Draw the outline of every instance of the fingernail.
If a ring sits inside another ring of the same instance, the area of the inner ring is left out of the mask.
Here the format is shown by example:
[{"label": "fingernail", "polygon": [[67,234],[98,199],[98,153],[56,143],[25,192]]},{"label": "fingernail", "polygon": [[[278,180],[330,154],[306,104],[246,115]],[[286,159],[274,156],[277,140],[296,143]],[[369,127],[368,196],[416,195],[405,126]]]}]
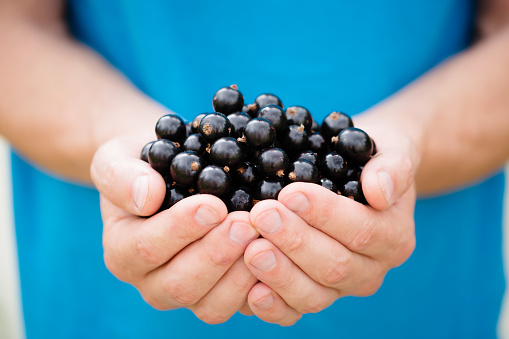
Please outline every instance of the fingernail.
[{"label": "fingernail", "polygon": [[266,309],[272,306],[273,304],[274,298],[272,294],[270,294],[266,296],[259,299],[255,301],[253,301],[253,304],[258,307],[264,309]]},{"label": "fingernail", "polygon": [[256,231],[251,225],[241,222],[234,222],[230,227],[229,235],[231,240],[236,243],[241,244],[246,244],[258,237],[258,233]]},{"label": "fingernail", "polygon": [[300,212],[304,210],[308,207],[309,203],[307,198],[304,194],[300,192],[296,192],[288,196],[283,202],[285,206],[289,209],[294,212]]},{"label": "fingernail", "polygon": [[250,264],[260,271],[268,271],[274,267],[275,267],[276,263],[276,258],[274,253],[270,250],[259,253],[250,261]]},{"label": "fingernail", "polygon": [[393,186],[393,182],[391,177],[388,173],[384,171],[381,171],[377,173],[378,180],[387,202],[390,204],[392,203],[392,197],[394,188]]},{"label": "fingernail", "polygon": [[196,212],[194,217],[197,223],[198,223],[204,226],[208,226],[210,227],[218,225],[221,221],[219,215],[211,208],[207,206],[203,205],[198,208]]},{"label": "fingernail", "polygon": [[280,215],[276,209],[272,209],[264,212],[256,218],[254,226],[258,229],[266,233],[272,233],[276,232],[280,229],[281,225],[281,219]]},{"label": "fingernail", "polygon": [[148,175],[143,175],[136,178],[133,184],[132,191],[133,200],[136,207],[140,212],[143,208],[145,203],[148,195],[148,189],[149,181]]}]

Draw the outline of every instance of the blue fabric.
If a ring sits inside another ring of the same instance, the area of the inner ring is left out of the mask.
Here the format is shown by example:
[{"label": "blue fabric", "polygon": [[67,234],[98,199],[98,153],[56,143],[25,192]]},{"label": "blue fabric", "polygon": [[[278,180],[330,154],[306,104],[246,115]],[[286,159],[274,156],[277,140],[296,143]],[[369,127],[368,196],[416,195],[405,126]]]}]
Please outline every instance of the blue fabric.
[{"label": "blue fabric", "polygon": [[[134,288],[115,279],[106,269],[102,259],[101,226],[97,191],[68,183],[41,172],[13,153],[13,186],[23,305],[28,338],[237,338],[277,338],[295,336],[342,338],[496,338],[496,325],[504,288],[501,243],[503,176],[498,174],[472,187],[440,197],[420,200],[416,208],[417,247],[411,258],[400,267],[389,272],[382,287],[374,296],[365,298],[346,297],[319,314],[306,315],[294,327],[285,328],[265,323],[254,318],[236,315],[227,323],[213,326],[204,324],[186,310],[159,312],[145,304]],[[300,104],[307,107],[320,122],[327,113],[338,109],[353,114],[363,111],[396,91],[441,61],[468,46],[473,22],[472,3],[461,0],[377,1],[258,1],[173,1],[75,0],[69,2],[69,22],[75,36],[101,54],[147,94],[189,119],[200,113],[210,111],[212,95],[219,87],[236,83],[249,102],[262,92],[276,92],[286,105]]]}]

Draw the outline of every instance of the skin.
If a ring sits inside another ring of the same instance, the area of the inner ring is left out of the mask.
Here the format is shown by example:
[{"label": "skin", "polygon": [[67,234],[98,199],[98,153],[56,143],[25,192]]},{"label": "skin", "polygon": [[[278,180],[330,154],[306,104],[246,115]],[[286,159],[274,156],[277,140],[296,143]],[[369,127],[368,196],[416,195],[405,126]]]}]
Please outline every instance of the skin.
[{"label": "skin", "polygon": [[[149,305],[164,310],[187,307],[201,320],[210,324],[225,322],[237,311],[285,326],[294,324],[303,314],[318,312],[345,295],[367,296],[376,292],[388,270],[403,263],[411,254],[415,246],[413,211],[417,195],[442,193],[475,182],[499,169],[509,156],[509,149],[499,146],[509,144],[509,100],[506,94],[509,89],[509,30],[505,25],[508,10],[503,1],[485,1],[479,14],[480,42],[468,50],[452,58],[375,107],[357,117],[354,123],[376,139],[379,155],[369,161],[362,174],[363,189],[370,206],[364,206],[315,185],[298,183],[285,187],[278,200],[259,202],[250,213],[239,212],[228,214],[225,205],[217,198],[205,195],[191,197],[152,217],[162,203],[165,191],[164,180],[148,164],[138,159],[142,146],[153,139],[153,127],[158,118],[169,111],[140,92],[94,52],[74,41],[66,31],[62,17],[63,1],[0,0],[0,78],[0,132],[19,152],[39,166],[63,177],[95,186],[101,194],[104,258],[108,269],[119,279],[135,286]],[[44,144],[29,142],[34,139],[46,140]],[[470,154],[478,154],[473,162]]]}]

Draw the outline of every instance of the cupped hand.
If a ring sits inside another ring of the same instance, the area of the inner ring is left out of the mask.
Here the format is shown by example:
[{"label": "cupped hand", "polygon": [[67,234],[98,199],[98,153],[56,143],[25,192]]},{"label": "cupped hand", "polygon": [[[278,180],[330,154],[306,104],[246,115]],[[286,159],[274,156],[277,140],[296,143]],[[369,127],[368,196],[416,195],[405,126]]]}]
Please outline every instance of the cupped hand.
[{"label": "cupped hand", "polygon": [[258,281],[244,263],[243,255],[248,243],[260,235],[250,224],[249,214],[245,212],[228,213],[225,204],[219,199],[210,195],[197,195],[184,199],[169,209],[155,214],[162,204],[166,189],[163,178],[145,162],[139,159],[139,152],[147,140],[140,137],[131,136],[114,139],[100,147],[94,157],[91,168],[91,176],[101,196],[101,211],[104,225],[103,234],[104,259],[107,267],[117,278],[135,286],[146,301],[156,309],[165,310],[186,307],[193,311],[198,318],[208,323],[220,323],[226,321],[245,304],[249,291]]},{"label": "cupped hand", "polygon": [[377,292],[387,272],[392,268],[402,264],[411,254],[415,246],[414,220],[413,215],[416,197],[413,179],[419,160],[411,140],[399,132],[374,128],[365,129],[376,141],[379,153],[365,165],[361,179],[363,190],[369,205],[363,205],[348,198],[334,193],[318,185],[306,183],[294,183],[284,188],[280,193],[277,201],[271,200],[262,201],[255,205],[250,213],[250,221],[263,237],[249,243],[244,256],[245,264],[260,281],[249,291],[248,304],[251,312],[263,320],[285,326],[294,324],[303,314],[319,312],[343,296],[367,296]]}]

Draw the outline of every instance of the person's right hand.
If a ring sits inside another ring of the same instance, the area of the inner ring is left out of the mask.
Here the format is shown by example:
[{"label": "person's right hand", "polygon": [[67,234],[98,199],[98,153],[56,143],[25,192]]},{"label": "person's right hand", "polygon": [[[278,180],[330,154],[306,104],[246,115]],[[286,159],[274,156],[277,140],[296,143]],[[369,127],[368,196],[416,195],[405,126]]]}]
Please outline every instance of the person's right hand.
[{"label": "person's right hand", "polygon": [[198,318],[207,323],[221,323],[227,320],[245,304],[249,291],[258,281],[244,264],[243,255],[248,243],[260,235],[251,225],[248,212],[236,212],[228,214],[226,206],[219,198],[209,195],[196,195],[181,201],[169,209],[156,214],[162,203],[166,189],[163,178],[145,162],[138,158],[144,144],[150,140],[133,136],[114,139],[101,146],[95,154],[91,168],[92,179],[101,196],[101,211],[104,225],[103,234],[104,259],[107,267],[117,278],[135,286],[147,303],[157,309],[164,310],[186,307],[193,311]]}]

